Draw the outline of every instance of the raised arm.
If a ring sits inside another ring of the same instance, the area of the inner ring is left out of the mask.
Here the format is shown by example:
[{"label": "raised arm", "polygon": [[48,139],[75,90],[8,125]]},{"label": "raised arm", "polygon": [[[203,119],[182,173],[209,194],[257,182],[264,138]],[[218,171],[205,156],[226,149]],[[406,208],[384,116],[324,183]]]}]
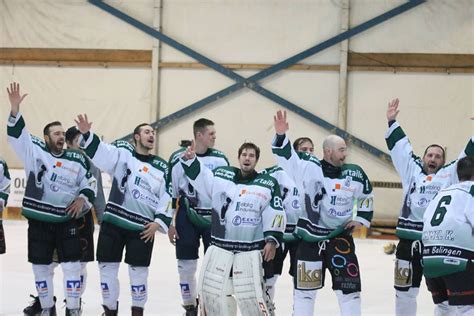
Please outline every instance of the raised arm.
[{"label": "raised arm", "polygon": [[91,132],[92,122],[89,121],[86,114],[79,114],[75,120],[78,128],[82,135],[82,138],[80,142],[81,146],[86,154],[92,161],[96,167],[112,175],[120,158],[121,151],[127,152],[131,155],[133,152],[133,146],[124,141],[117,141],[112,144],[108,144],[100,140],[100,138],[95,134]]},{"label": "raised arm", "polygon": [[272,143],[272,151],[277,161],[277,164],[291,176],[294,181],[300,181],[302,178],[304,168],[304,164],[300,160],[298,155],[292,147],[288,137],[287,137],[286,133],[289,129],[289,125],[287,121],[286,111],[278,111],[274,117],[274,126],[276,135]]},{"label": "raised arm", "polygon": [[414,156],[412,146],[410,143],[408,138],[399,124],[396,120],[399,112],[399,99],[395,99],[388,103],[387,114],[387,119],[389,127],[385,135],[385,138],[394,166],[399,174],[405,187],[409,186],[410,176],[415,168],[421,169],[421,162],[418,157]]},{"label": "raised arm", "polygon": [[21,95],[20,90],[20,84],[14,82],[10,84],[10,88],[7,87],[7,91],[9,98],[11,106],[10,116],[16,117],[19,112],[20,106],[20,105],[23,100],[27,95],[28,94],[25,94]]},{"label": "raised arm", "polygon": [[[25,163],[25,168],[27,168],[27,164],[25,162],[32,158],[33,145],[32,141],[32,137],[28,132],[26,128],[24,119],[19,111],[21,103],[28,94],[21,95],[20,90],[20,85],[17,83],[11,83],[9,89],[7,86],[7,91],[11,107],[10,114],[8,119],[7,128],[8,141],[19,158]],[[38,144],[42,142],[41,140],[35,138]]]}]

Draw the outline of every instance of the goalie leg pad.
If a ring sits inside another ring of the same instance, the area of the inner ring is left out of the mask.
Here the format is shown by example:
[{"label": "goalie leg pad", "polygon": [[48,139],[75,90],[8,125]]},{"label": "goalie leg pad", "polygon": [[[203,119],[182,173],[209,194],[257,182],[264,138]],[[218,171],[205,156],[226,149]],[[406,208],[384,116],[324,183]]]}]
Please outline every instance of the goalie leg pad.
[{"label": "goalie leg pad", "polygon": [[234,254],[230,252],[215,246],[210,246],[205,254],[199,277],[198,288],[198,292],[200,297],[201,307],[205,312],[209,316],[231,315],[231,312],[227,308],[233,304],[228,305],[227,293],[226,289],[229,289],[230,275]]},{"label": "goalie leg pad", "polygon": [[253,251],[243,252],[234,255],[233,276],[234,292],[241,314],[251,316],[256,315],[273,315],[273,305],[270,298],[266,292],[265,287],[265,283],[263,277],[263,272],[262,257],[260,251],[257,250]]}]

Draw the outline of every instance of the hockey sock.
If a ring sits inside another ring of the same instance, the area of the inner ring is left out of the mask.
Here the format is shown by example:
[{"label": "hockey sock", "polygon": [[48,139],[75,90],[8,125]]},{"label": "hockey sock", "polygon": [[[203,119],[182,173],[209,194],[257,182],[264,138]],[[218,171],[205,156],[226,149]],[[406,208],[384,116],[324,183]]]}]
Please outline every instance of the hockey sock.
[{"label": "hockey sock", "polygon": [[63,272],[64,277],[63,279],[64,283],[64,287],[66,290],[66,307],[69,309],[76,309],[80,308],[81,283],[80,278],[80,274],[81,266],[79,260],[74,262],[62,262],[61,265]]},{"label": "hockey sock", "polygon": [[50,308],[54,306],[54,299],[53,301],[54,291],[53,280],[54,270],[50,269],[50,265],[41,265],[33,264],[32,266],[35,279],[36,287],[38,295],[42,308]]},{"label": "hockey sock", "polygon": [[272,301],[274,300],[275,292],[275,285],[279,275],[274,275],[274,276],[266,280],[265,279],[265,284],[266,290]]},{"label": "hockey sock", "polygon": [[402,291],[396,290],[396,316],[416,316],[417,306],[417,302],[416,300],[419,292],[419,288],[415,288],[411,287],[408,291]]},{"label": "hockey sock", "polygon": [[117,310],[117,302],[118,300],[120,287],[118,277],[119,262],[99,262],[99,266],[101,285],[103,304],[106,307],[111,310]]},{"label": "hockey sock", "polygon": [[361,299],[360,292],[357,292],[345,294],[340,290],[335,290],[336,295],[338,299],[340,310],[340,316],[357,316],[361,315]]},{"label": "hockey sock", "polygon": [[444,301],[438,304],[435,304],[434,316],[443,316],[456,315],[456,307],[454,306],[449,306],[449,305],[448,301]]},{"label": "hockey sock", "polygon": [[460,305],[458,306],[452,306],[457,309],[456,310],[458,314],[458,315],[467,316],[474,316],[474,306],[472,305]]},{"label": "hockey sock", "polygon": [[315,290],[300,290],[294,289],[294,298],[293,315],[302,316],[311,316],[313,315],[315,299],[316,299],[317,291]]},{"label": "hockey sock", "polygon": [[197,293],[196,276],[195,276],[197,268],[197,260],[184,260],[178,259],[178,269],[182,300],[184,305],[191,305],[196,306]]},{"label": "hockey sock", "polygon": [[81,284],[81,297],[84,292],[87,284],[87,262],[81,262],[81,272],[80,276]]},{"label": "hockey sock", "polygon": [[138,307],[143,308],[147,300],[147,285],[148,271],[148,267],[141,267],[133,266],[129,265],[129,275],[131,288],[132,304],[133,307]]}]

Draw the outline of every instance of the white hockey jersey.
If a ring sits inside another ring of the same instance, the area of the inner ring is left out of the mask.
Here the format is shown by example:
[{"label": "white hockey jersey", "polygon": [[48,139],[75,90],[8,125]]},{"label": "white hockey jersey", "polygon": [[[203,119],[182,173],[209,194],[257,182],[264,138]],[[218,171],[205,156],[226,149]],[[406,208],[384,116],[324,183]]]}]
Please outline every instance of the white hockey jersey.
[{"label": "white hockey jersey", "polygon": [[202,166],[198,159],[194,159],[186,161],[181,160],[185,173],[193,187],[212,201],[212,214],[211,237],[212,243],[221,248],[234,252],[260,250],[264,248],[266,240],[272,239],[279,244],[282,239],[286,223],[286,216],[282,208],[282,202],[278,182],[271,176],[256,173],[250,179],[243,179],[239,168],[231,167],[219,167],[212,172],[207,168]]},{"label": "white hockey jersey", "polygon": [[[187,215],[193,224],[202,227],[210,227],[212,203],[210,199],[205,195],[203,195],[190,184],[188,179],[185,175],[183,167],[180,162],[180,159],[186,148],[181,148],[172,154],[169,161],[169,173],[168,180],[170,184],[173,201],[172,208],[174,213],[176,209],[176,201],[181,196],[185,196],[189,202],[189,210]],[[225,155],[221,151],[211,148],[210,148],[203,154],[198,154],[196,155],[201,164],[210,170],[214,170],[218,167],[229,166],[229,163]]]},{"label": "white hockey jersey", "polygon": [[262,174],[267,174],[271,176],[276,179],[280,187],[282,200],[283,200],[283,208],[285,212],[287,217],[287,221],[285,231],[283,238],[285,242],[289,242],[295,240],[294,232],[299,218],[301,216],[301,212],[300,195],[295,183],[290,177],[281,167],[277,166],[272,166],[261,171]]},{"label": "white hockey jersey", "polygon": [[7,204],[8,198],[10,191],[10,180],[11,180],[7,165],[5,161],[4,160],[0,158],[0,213],[2,212],[4,208]]},{"label": "white hockey jersey", "polygon": [[[422,160],[413,154],[413,149],[408,138],[399,124],[396,120],[389,128],[385,136],[386,141],[394,166],[401,178],[404,196],[403,204],[400,213],[396,230],[397,237],[413,240],[420,240],[423,228],[423,215],[427,206],[434,197],[440,190],[458,182],[456,171],[457,164],[457,160],[451,162],[444,166],[434,174],[427,174],[423,171]],[[474,154],[474,136],[467,145],[464,151],[461,152],[458,159],[463,157],[467,154]]]},{"label": "white hockey jersey", "polygon": [[282,167],[296,182],[301,182],[304,192],[304,208],[302,216],[299,218],[296,229],[296,234],[303,239],[310,242],[331,238],[341,233],[344,229],[346,224],[353,219],[353,210],[356,203],[357,211],[354,220],[359,222],[365,226],[369,227],[373,214],[373,202],[372,187],[366,174],[359,166],[352,164],[343,164],[341,174],[336,178],[326,177],[323,172],[320,161],[313,155],[306,153],[296,154],[286,134],[280,147],[275,145],[278,138],[274,138],[272,150],[277,160],[278,165]]},{"label": "white hockey jersey", "polygon": [[125,141],[115,141],[111,145],[101,141],[97,135],[91,134],[81,145],[96,167],[111,175],[113,179],[112,187],[103,217],[103,221],[111,223],[128,230],[142,231],[145,225],[154,221],[158,223],[162,232],[166,232],[171,221],[170,212],[171,197],[167,189],[167,178],[168,167],[167,162],[157,156],[151,155],[141,155],[136,152],[134,146]]},{"label": "white hockey jersey", "polygon": [[438,195],[434,198],[426,209],[423,218],[423,235],[422,239],[424,246],[423,252],[424,274],[428,277],[436,277],[450,274],[466,270],[466,265],[470,259],[474,264],[474,181],[464,181],[439,191]]},{"label": "white hockey jersey", "polygon": [[96,180],[89,171],[89,163],[87,159],[81,152],[73,150],[64,150],[61,155],[56,156],[51,153],[43,140],[37,137],[30,135],[26,129],[23,117],[18,113],[17,117],[9,116],[7,129],[8,141],[17,155],[24,164],[27,180],[22,206],[22,215],[29,219],[55,223],[68,221],[72,218],[64,211],[79,195],[87,201],[84,205],[83,214],[90,210],[96,194]]}]

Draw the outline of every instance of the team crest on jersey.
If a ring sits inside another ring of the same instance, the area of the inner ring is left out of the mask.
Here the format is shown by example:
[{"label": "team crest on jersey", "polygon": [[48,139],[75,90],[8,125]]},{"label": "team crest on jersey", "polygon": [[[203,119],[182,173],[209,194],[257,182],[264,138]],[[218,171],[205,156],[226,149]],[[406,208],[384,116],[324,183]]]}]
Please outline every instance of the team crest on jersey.
[{"label": "team crest on jersey", "polygon": [[346,187],[350,187],[351,182],[352,178],[351,176],[347,176],[345,180],[344,185]]}]

